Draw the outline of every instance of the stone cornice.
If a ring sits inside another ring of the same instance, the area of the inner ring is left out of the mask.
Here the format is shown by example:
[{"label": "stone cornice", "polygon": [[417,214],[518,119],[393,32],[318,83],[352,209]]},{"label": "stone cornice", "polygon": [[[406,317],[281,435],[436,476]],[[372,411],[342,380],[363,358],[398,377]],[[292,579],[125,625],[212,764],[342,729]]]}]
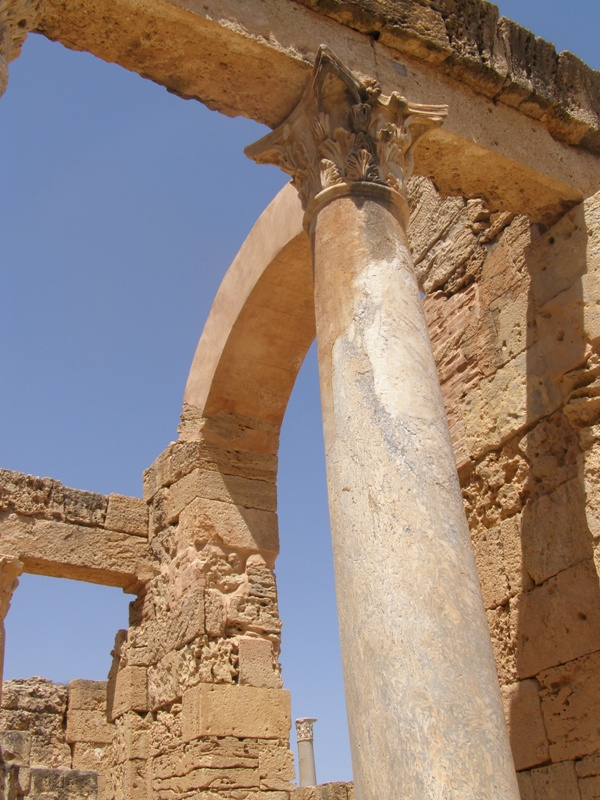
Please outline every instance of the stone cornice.
[{"label": "stone cornice", "polygon": [[377,195],[391,201],[396,206],[404,225],[408,220],[405,181],[412,169],[412,150],[417,140],[428,130],[440,125],[447,114],[448,107],[413,104],[396,92],[387,97],[382,95],[379,86],[373,82],[360,82],[326,46],[319,49],[313,70],[299,103],[286,120],[272,132],[244,150],[249,157],[259,163],[275,164],[292,177],[292,183],[298,191],[305,214],[305,224],[307,228],[317,210],[332,199],[349,194]]},{"label": "stone cornice", "polygon": [[600,71],[592,69],[570,52],[557,53],[553,45],[508,18],[499,16],[498,7],[484,0],[354,0],[293,0],[357,32],[369,35],[379,44],[397,51],[406,56],[435,65],[440,72],[467,85],[478,93],[515,108],[528,116],[542,121],[556,139],[600,154]]}]

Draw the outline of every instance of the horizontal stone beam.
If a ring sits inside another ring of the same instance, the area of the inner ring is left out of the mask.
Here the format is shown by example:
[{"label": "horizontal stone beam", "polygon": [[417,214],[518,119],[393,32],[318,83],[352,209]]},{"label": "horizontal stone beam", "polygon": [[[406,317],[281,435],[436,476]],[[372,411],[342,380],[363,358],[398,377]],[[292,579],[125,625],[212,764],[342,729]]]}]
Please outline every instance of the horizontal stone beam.
[{"label": "horizontal stone beam", "polygon": [[143,500],[112,494],[108,496],[67,488],[57,481],[0,469],[0,552],[18,557],[23,563],[25,572],[55,577],[67,578],[120,588],[133,594],[155,574],[147,542],[148,521],[147,507]]},{"label": "horizontal stone beam", "polygon": [[[564,67],[557,78],[550,45],[535,44],[550,66],[529,77],[526,68],[530,55],[522,29],[505,20],[498,26],[488,13],[489,4],[469,1],[468,19],[473,18],[473,5],[480,7],[489,60],[476,31],[459,38],[450,25],[452,14],[426,7],[416,0],[394,3],[352,2],[327,4],[327,17],[319,0],[248,0],[242,4],[234,0],[147,0],[143,4],[133,0],[46,0],[39,31],[71,48],[88,51],[160,83],[176,94],[196,99],[225,114],[246,116],[273,127],[285,118],[298,101],[320,43],[325,42],[348,67],[361,76],[379,81],[385,94],[398,90],[414,102],[447,103],[451,110],[444,129],[425,139],[415,152],[415,171],[432,177],[442,193],[484,197],[493,208],[528,214],[531,218],[547,223],[600,188],[598,117],[600,106],[600,78],[576,59],[563,59]],[[585,89],[579,106],[566,93],[573,75]],[[559,102],[551,100],[557,79],[562,81]],[[445,0],[435,5],[444,10]]]}]

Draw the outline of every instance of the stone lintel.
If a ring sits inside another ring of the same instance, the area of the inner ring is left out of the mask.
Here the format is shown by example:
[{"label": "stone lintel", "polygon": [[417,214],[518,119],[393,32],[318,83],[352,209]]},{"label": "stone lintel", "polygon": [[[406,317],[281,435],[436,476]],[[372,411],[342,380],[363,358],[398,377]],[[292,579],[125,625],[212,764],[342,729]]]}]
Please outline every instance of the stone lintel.
[{"label": "stone lintel", "polygon": [[[452,15],[430,9],[433,27],[411,25],[398,10],[398,19],[386,25],[386,35],[375,43],[358,24],[356,31],[332,18],[290,0],[249,0],[243,4],[222,0],[193,5],[183,0],[151,0],[142,4],[127,0],[87,0],[76,4],[58,0],[47,0],[38,30],[74,49],[85,50],[154,80],[181,96],[199,99],[209,107],[231,116],[243,115],[274,127],[287,117],[298,101],[320,44],[326,41],[352,71],[379,81],[385,94],[398,91],[417,102],[448,103],[451,112],[438,138],[428,137],[428,146],[415,149],[415,172],[431,176],[443,192],[485,197],[493,208],[527,214],[537,220],[549,222],[599,188],[598,159],[591,153],[600,150],[598,127],[598,74],[571,56],[563,66],[564,98],[556,109],[552,104],[555,74],[551,69],[536,77],[536,85],[529,87],[523,81],[527,52],[513,47],[509,58],[500,59],[500,40],[494,51],[497,56],[485,65],[474,47],[455,39],[447,29]],[[566,104],[568,75],[584,88],[584,108]],[[507,20],[493,28],[494,35],[511,41],[518,39]],[[382,23],[368,3],[356,4],[364,20],[373,16],[374,29]],[[439,47],[428,40],[432,30],[439,30]],[[425,55],[437,52],[437,60]]]}]

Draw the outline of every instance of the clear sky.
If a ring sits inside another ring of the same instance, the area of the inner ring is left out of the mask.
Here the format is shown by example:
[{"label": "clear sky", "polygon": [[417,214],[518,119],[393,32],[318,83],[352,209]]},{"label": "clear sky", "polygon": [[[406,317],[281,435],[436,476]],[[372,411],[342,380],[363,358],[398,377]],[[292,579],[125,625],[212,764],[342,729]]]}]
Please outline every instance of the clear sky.
[{"label": "clear sky", "polygon": [[[259,214],[287,179],[274,168],[258,167],[244,157],[243,148],[267,131],[251,121],[227,119],[192,101],[184,101],[136,75],[31,35],[20,58],[11,65],[8,91],[0,101],[0,359],[2,375],[0,398],[0,467],[61,480],[65,485],[106,493],[141,494],[141,473],[176,435],[183,388],[198,338],[222,276]],[[282,661],[286,686],[292,690],[295,716],[317,716],[315,748],[319,781],[351,779],[343,703],[331,561],[316,366],[311,351],[293,394],[282,434],[279,483],[281,555],[277,565],[281,615],[284,621]],[[6,678],[41,674],[60,682],[76,677],[105,679],[115,630],[127,626],[127,597],[121,591],[24,575],[7,621]],[[599,69],[600,3],[596,0],[503,0],[499,10],[564,49],[569,49]]]}]

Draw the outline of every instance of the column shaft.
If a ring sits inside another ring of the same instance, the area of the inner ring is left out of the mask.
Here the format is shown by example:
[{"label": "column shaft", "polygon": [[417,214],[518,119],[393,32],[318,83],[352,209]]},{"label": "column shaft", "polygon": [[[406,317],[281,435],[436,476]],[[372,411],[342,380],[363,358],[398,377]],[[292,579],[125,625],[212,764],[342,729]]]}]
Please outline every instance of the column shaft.
[{"label": "column shaft", "polygon": [[344,676],[357,800],[519,800],[486,619],[435,364],[405,234],[391,207],[383,200],[343,197],[324,206],[311,223],[315,278],[315,303],[328,484]]}]

